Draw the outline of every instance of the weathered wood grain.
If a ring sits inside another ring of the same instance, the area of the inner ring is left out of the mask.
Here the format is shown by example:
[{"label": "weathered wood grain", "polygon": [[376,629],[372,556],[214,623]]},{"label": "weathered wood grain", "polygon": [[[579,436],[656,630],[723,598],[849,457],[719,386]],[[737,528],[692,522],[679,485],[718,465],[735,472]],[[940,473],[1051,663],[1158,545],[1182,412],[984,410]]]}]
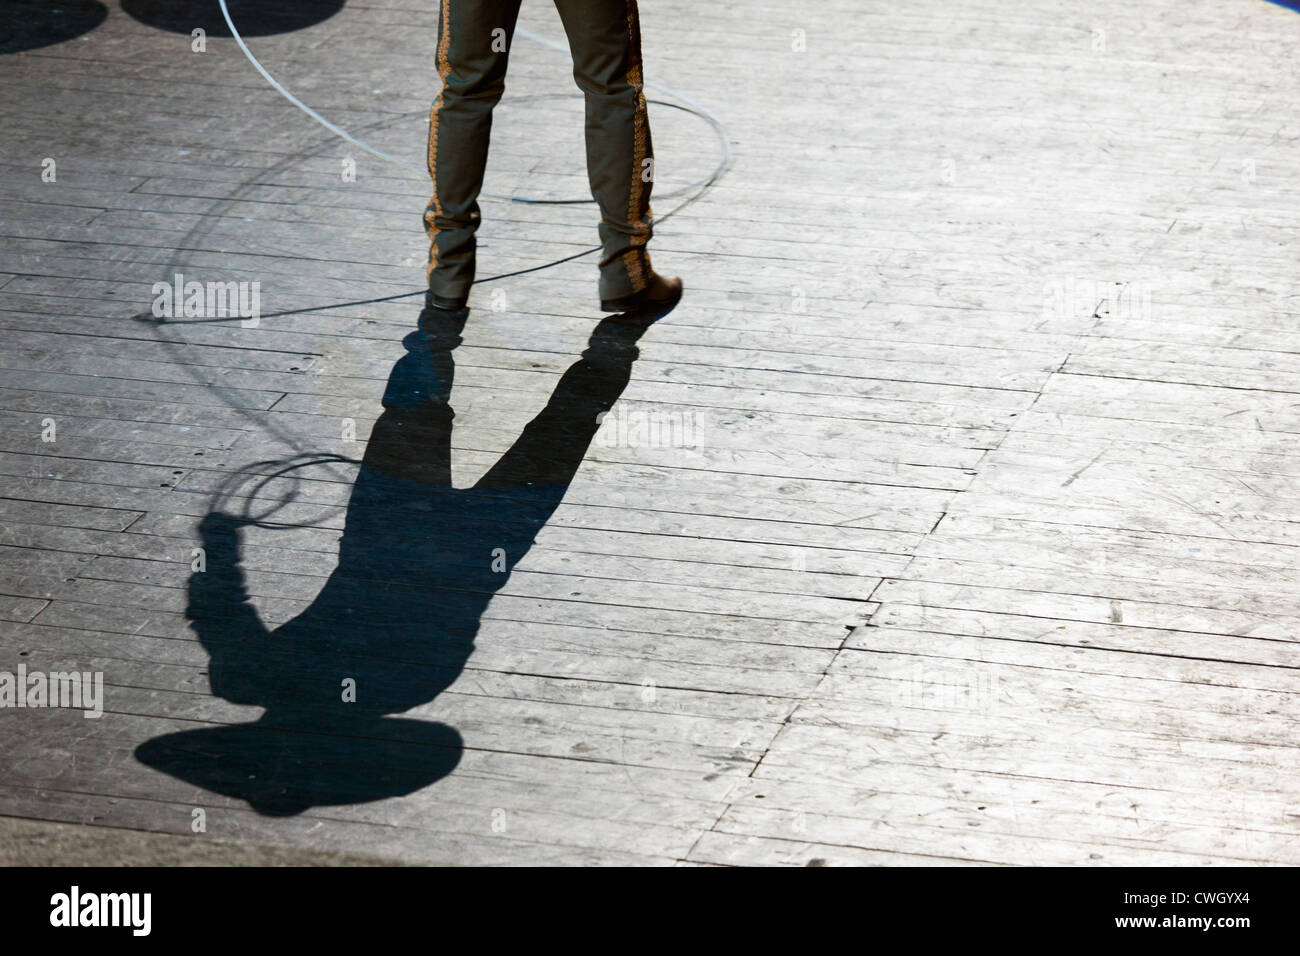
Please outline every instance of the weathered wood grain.
[{"label": "weathered wood grain", "polygon": [[[104,717],[59,710],[0,711],[0,815],[174,835],[169,853],[210,840],[429,863],[703,865],[1124,865],[1300,862],[1300,445],[1294,273],[1296,13],[1268,4],[1181,0],[1071,7],[1052,2],[701,4],[643,4],[647,74],[718,114],[736,155],[724,178],[658,228],[655,265],[687,279],[684,305],[642,337],[632,379],[533,547],[485,607],[471,657],[450,687],[405,716],[457,729],[465,748],[453,773],[405,796],[330,805],[279,818],[140,763],[135,748],[166,733],[238,726],[259,712],[211,695],[208,656],[184,614],[198,523],[216,504],[276,514],[241,537],[249,603],[273,627],[309,608],[336,568],[350,494],[420,299],[367,302],[419,289],[425,178],[372,157],[315,125],[261,80],[231,41],[211,37],[205,54],[116,10],[88,37],[0,61],[0,667],[103,672]],[[469,487],[508,449],[584,346],[597,317],[591,257],[480,287],[456,358],[452,476]],[[435,2],[366,0],[303,32],[249,41],[274,74],[334,123],[419,167],[434,84]],[[487,189],[539,197],[583,195],[582,112],[566,57],[519,35],[496,125]],[[537,267],[595,243],[592,208],[487,201],[480,239],[480,276]],[[150,320],[151,286],[182,271],[188,279],[261,283],[260,324]],[[651,105],[661,191],[697,180],[717,161],[711,133],[697,117]],[[392,603],[456,589],[378,581],[357,603],[380,625],[399,621]],[[297,456],[337,457],[286,477],[229,487]],[[390,542],[456,543],[464,534],[412,524]],[[562,36],[551,4],[524,4],[527,30]],[[463,497],[459,517],[504,500],[489,488]],[[679,428],[667,443],[626,427],[658,420]],[[209,811],[209,834],[190,831],[195,807]],[[433,658],[408,665],[423,674],[457,665]]]}]

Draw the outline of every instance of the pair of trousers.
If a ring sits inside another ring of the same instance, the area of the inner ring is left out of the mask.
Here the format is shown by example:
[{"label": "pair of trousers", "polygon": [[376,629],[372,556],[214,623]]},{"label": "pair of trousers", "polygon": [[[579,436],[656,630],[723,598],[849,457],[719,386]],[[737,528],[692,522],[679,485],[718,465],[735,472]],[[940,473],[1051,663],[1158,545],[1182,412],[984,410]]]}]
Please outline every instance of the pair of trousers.
[{"label": "pair of trousers", "polygon": [[[653,175],[653,153],[643,86],[639,19],[636,0],[555,0],[571,49],[574,77],[585,98],[585,140],[589,185],[600,212],[599,296],[603,299],[617,298],[644,290],[652,274],[646,245],[652,234],[650,199]],[[509,54],[521,0],[441,0],[436,63],[443,85],[431,108],[427,160],[434,191],[423,218],[430,245],[426,280],[433,293],[448,298],[466,297],[475,275],[476,234],[481,218],[478,200],[487,159],[493,110],[503,94]]]}]

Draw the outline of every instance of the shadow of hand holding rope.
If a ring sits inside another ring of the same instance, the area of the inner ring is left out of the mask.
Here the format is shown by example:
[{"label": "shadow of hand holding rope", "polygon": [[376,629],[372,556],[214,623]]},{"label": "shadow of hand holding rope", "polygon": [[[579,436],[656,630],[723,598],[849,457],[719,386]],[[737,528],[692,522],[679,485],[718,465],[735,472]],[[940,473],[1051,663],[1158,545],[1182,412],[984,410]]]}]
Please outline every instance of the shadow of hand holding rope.
[{"label": "shadow of hand holding rope", "polygon": [[142,763],[209,790],[246,801],[260,813],[286,816],[314,806],[363,802],[412,793],[453,771],[463,746],[455,729],[435,722],[390,716],[430,702],[458,677],[472,651],[482,614],[560,502],[601,421],[628,382],[644,325],[618,316],[598,324],[581,358],[562,375],[547,404],[490,470],[470,488],[452,488],[450,464],[452,359],[467,313],[423,312],[420,329],[403,340],[407,352],[394,367],[349,500],[336,568],[309,607],[275,629],[267,628],[250,602],[241,561],[239,527],[248,520],[215,508],[198,525],[207,567],[189,577],[187,617],[211,659],[209,675],[213,694],[233,703],[263,707],[266,713],[257,722],[178,732],[150,740],[135,751]]}]

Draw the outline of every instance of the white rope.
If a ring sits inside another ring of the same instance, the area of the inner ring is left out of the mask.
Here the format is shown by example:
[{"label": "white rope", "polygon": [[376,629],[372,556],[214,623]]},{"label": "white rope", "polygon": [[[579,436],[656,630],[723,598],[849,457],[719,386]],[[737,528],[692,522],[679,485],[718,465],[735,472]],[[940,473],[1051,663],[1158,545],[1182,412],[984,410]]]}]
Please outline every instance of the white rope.
[{"label": "white rope", "polygon": [[[271,75],[250,50],[233,21],[225,0],[218,0],[223,17],[233,37],[246,58],[268,83],[288,101],[316,122],[336,135],[368,153],[418,174],[425,174],[426,170],[376,148],[348,133],[303,102]],[[713,114],[677,91],[660,84],[647,82],[646,85],[678,100],[680,104],[654,100],[656,104],[685,111],[703,119],[712,127],[721,145],[722,158],[710,174],[702,179],[670,192],[661,194],[660,198],[671,198],[705,188],[720,178],[730,164],[732,157],[730,142],[724,126]],[[540,204],[573,204],[594,202],[592,198],[549,200],[496,194],[484,192],[485,197],[514,202]],[[568,48],[553,39],[520,27],[515,34],[547,48],[567,54]],[[658,219],[666,219],[698,197],[694,197]]]}]

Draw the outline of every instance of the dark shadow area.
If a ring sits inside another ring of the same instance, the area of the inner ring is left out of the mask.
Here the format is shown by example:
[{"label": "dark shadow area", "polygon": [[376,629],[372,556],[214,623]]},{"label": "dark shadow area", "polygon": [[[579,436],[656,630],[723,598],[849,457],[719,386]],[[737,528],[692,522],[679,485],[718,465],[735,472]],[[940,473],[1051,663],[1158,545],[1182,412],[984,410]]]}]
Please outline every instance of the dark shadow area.
[{"label": "dark shadow area", "polygon": [[0,0],[0,54],[7,54],[46,47],[74,39],[98,27],[107,18],[108,8],[97,0]]},{"label": "dark shadow area", "polygon": [[[264,36],[291,32],[313,26],[330,18],[343,9],[346,0],[227,0],[227,8],[240,35],[246,37]],[[149,26],[176,33],[189,34],[196,28],[202,28],[208,36],[232,37],[217,0],[122,0],[122,9],[135,19]]]},{"label": "dark shadow area", "polygon": [[[271,631],[249,603],[240,557],[239,526],[254,520],[214,508],[199,524],[207,568],[189,577],[187,616],[210,658],[212,693],[231,702],[264,707],[266,713],[255,723],[180,732],[149,740],[136,750],[137,759],[159,771],[246,802],[268,816],[299,813],[312,806],[362,802],[409,794],[449,774],[461,758],[461,739],[453,728],[431,722],[386,716],[428,703],[456,680],[472,650],[482,613],[562,500],[605,414],[628,383],[644,324],[618,315],[597,325],[582,356],[559,380],[547,404],[489,471],[471,488],[451,487],[453,353],[468,313],[422,312],[420,327],[402,342],[408,352],[395,364],[349,500],[336,568],[306,611]],[[355,701],[344,700],[348,681],[355,682]]]}]

